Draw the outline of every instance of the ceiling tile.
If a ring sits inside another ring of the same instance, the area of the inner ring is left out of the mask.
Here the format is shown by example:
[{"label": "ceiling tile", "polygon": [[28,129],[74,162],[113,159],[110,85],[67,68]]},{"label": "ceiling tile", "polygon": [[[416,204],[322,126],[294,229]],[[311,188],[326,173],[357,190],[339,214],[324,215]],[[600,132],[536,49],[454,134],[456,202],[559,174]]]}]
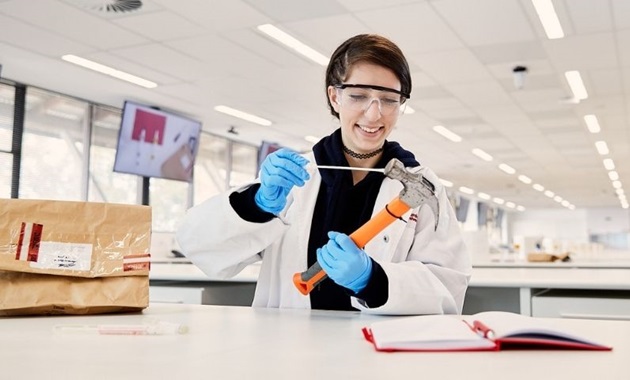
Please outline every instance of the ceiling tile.
[{"label": "ceiling tile", "polygon": [[[450,0],[441,0],[432,3],[437,12],[452,26],[456,34],[469,46],[478,46],[498,44],[512,42],[530,41],[534,39],[535,35],[526,17],[521,10],[518,0],[482,0],[472,1]],[[481,17],[469,17],[473,13]]]},{"label": "ceiling tile", "polygon": [[460,48],[464,45],[458,37],[428,3],[423,2],[413,4],[354,13],[356,17],[371,29],[390,38],[399,45],[410,61],[415,54]]},{"label": "ceiling tile", "polygon": [[178,15],[165,11],[160,11],[149,13],[142,13],[112,21],[116,24],[122,27],[152,40],[166,40],[197,35],[204,33],[205,29]]}]

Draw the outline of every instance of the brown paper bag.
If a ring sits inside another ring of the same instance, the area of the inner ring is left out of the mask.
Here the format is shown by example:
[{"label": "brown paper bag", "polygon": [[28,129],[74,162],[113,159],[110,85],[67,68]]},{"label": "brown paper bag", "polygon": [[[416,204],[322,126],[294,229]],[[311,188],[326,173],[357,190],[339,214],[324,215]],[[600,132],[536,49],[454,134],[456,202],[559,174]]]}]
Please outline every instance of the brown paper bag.
[{"label": "brown paper bag", "polygon": [[80,277],[100,277],[111,276],[148,275],[150,262],[151,207],[146,206],[88,202],[11,199],[0,199],[0,270],[35,273],[41,273]]},{"label": "brown paper bag", "polygon": [[149,302],[149,283],[148,276],[136,276],[89,278],[84,278],[50,275],[0,271],[0,316],[24,315],[95,314],[106,313],[139,311],[147,307]]},{"label": "brown paper bag", "polygon": [[59,314],[89,314],[138,311],[147,307],[149,299],[149,286],[151,219],[151,208],[146,206],[82,202],[39,200],[0,199],[0,315]]}]

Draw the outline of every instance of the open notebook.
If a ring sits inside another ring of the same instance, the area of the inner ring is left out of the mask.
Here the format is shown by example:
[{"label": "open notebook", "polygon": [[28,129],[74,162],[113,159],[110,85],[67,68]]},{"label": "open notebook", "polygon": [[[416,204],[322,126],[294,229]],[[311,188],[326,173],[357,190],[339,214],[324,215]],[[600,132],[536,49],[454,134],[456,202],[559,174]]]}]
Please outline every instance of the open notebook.
[{"label": "open notebook", "polygon": [[520,315],[515,313],[494,311],[478,313],[471,316],[431,315],[404,317],[373,323],[363,329],[364,336],[379,351],[475,351],[511,349],[570,349],[593,350],[611,350],[612,348],[581,336],[567,329],[551,325],[548,320]]}]

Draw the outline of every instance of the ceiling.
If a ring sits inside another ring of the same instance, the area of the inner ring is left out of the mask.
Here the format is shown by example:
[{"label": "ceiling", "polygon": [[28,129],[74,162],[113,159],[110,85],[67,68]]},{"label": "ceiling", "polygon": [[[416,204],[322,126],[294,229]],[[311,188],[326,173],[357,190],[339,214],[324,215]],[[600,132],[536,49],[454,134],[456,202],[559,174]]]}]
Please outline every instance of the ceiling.
[{"label": "ceiling", "polygon": [[[516,178],[523,174],[577,208],[622,207],[601,159],[612,158],[624,188],[630,189],[630,127],[630,2],[625,0],[553,0],[566,37],[548,40],[530,0],[142,0],[141,9],[129,12],[103,12],[94,7],[117,0],[0,0],[0,60],[4,78],[120,108],[127,98],[183,113],[203,121],[205,131],[256,144],[265,139],[303,151],[311,148],[304,136],[323,137],[338,126],[326,109],[323,80],[325,68],[298,55],[261,34],[256,27],[270,22],[328,57],[344,39],[359,33],[379,33],[392,39],[403,49],[411,65],[414,87],[408,104],[417,112],[403,115],[389,139],[399,141],[441,177],[453,183],[453,192],[463,185],[474,190],[473,199],[479,191],[529,209],[565,207]],[[159,83],[157,88],[147,89],[61,61],[60,56],[71,53]],[[266,128],[216,112],[215,105],[225,105],[258,115],[274,123]],[[572,94],[563,74],[570,70],[579,70],[590,97],[578,103],[571,102]],[[528,68],[522,89],[515,88],[512,69],[519,64]],[[440,124],[464,138],[454,144],[432,130]],[[594,113],[603,129],[597,134],[590,134],[582,117]],[[611,152],[605,157],[597,153],[594,142],[605,140]],[[489,163],[470,153],[476,147],[490,154],[495,159]],[[503,162],[517,171],[510,175],[497,168]],[[239,135],[226,133],[233,125]]]}]

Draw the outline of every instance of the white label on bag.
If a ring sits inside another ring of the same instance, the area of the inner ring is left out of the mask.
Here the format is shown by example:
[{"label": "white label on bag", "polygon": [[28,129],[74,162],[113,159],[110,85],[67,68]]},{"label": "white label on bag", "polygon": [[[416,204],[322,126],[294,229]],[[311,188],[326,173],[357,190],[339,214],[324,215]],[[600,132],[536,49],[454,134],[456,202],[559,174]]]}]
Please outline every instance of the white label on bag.
[{"label": "white label on bag", "polygon": [[90,271],[91,268],[92,244],[76,243],[50,242],[42,241],[40,244],[38,258],[37,262],[32,262],[30,267],[40,269],[64,269],[78,271]]}]

